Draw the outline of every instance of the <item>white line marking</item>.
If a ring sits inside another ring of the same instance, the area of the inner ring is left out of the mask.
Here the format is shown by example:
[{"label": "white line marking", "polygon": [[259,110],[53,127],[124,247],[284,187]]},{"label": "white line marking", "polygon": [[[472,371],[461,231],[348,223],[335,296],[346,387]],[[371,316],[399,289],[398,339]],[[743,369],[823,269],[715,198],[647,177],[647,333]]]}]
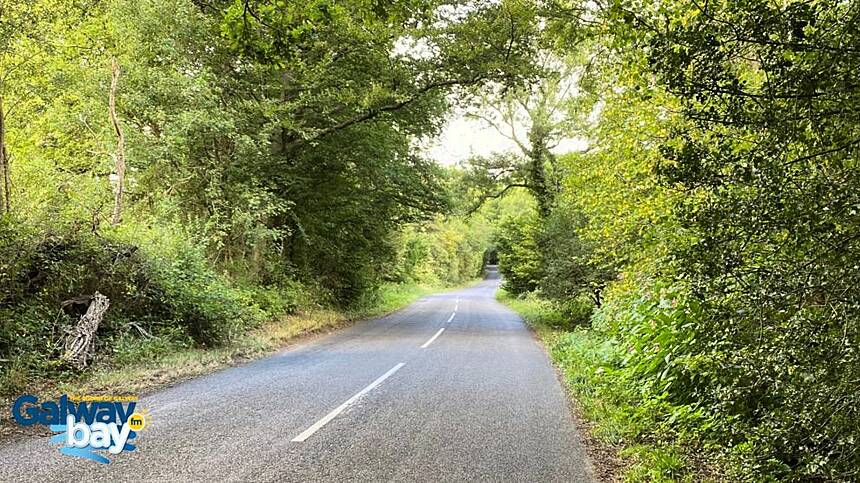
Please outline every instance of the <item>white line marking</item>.
[{"label": "white line marking", "polygon": [[385,380],[403,367],[406,363],[399,363],[392,368],[373,382],[322,418],[296,437],[292,439],[292,442],[303,442],[336,417],[343,411],[361,397],[379,385]]},{"label": "white line marking", "polygon": [[428,347],[436,338],[440,336],[445,329],[446,328],[440,328],[440,329],[437,333],[421,346],[422,349]]},{"label": "white line marking", "polygon": [[450,323],[454,318],[456,316],[456,312],[453,312],[449,318],[446,323]]}]

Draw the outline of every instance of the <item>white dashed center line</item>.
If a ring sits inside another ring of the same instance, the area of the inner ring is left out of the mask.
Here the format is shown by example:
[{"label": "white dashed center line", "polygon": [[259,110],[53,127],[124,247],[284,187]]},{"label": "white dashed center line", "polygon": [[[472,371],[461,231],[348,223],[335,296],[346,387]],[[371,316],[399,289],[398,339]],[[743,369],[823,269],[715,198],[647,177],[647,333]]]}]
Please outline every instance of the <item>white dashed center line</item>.
[{"label": "white dashed center line", "polygon": [[444,328],[440,328],[438,332],[420,347],[423,349],[428,347],[434,340],[440,336],[445,329]]},{"label": "white dashed center line", "polygon": [[404,366],[406,363],[399,363],[392,368],[369,385],[356,394],[297,436],[291,442],[303,442],[336,417],[348,407],[377,386]]}]

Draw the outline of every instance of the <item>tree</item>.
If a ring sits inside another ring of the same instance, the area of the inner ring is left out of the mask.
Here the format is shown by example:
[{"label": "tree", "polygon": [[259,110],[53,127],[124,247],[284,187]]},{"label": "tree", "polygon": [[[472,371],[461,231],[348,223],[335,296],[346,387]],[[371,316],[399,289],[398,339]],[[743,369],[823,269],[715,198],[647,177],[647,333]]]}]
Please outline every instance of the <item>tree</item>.
[{"label": "tree", "polygon": [[16,85],[28,67],[37,57],[37,53],[41,48],[40,29],[44,27],[50,7],[41,2],[10,0],[0,5],[0,176],[2,209],[8,214],[11,210],[11,158],[8,146],[9,117],[21,99],[21,92],[25,90],[22,85]]},{"label": "tree", "polygon": [[[266,219],[267,225],[284,233],[281,255],[300,271],[316,272],[350,298],[377,281],[381,261],[394,255],[384,242],[396,227],[446,211],[439,171],[414,153],[413,140],[437,133],[450,106],[449,95],[465,97],[480,87],[516,84],[533,72],[531,63],[536,27],[532,10],[525,2],[444,2],[397,2],[387,5],[366,2],[324,3],[241,2],[228,2],[208,11],[223,15],[222,26],[231,54],[243,59],[243,71],[233,73],[240,84],[239,97],[247,95],[246,105],[259,106],[257,131],[265,134],[264,147],[253,176],[265,182],[266,190],[291,203],[291,210]],[[338,223],[351,229],[332,230]]]},{"label": "tree", "polygon": [[[396,112],[427,108],[423,101],[459,87],[473,87],[493,81],[507,85],[532,72],[530,60],[537,27],[528,3],[509,1],[493,4],[482,2],[426,2],[402,1],[384,5],[374,2],[349,2],[337,5],[324,1],[296,3],[238,0],[224,5],[224,28],[230,41],[245,56],[263,64],[284,66],[274,80],[278,86],[271,89],[278,94],[274,101],[279,119],[281,151],[287,153],[357,124],[383,118],[395,119]],[[427,133],[419,123],[407,127],[415,134]],[[323,109],[310,111],[312,105]],[[335,85],[340,86],[336,92],[330,89]],[[298,115],[284,116],[288,111]]]},{"label": "tree", "polygon": [[116,110],[116,92],[121,70],[117,58],[111,59],[111,69],[112,75],[109,96],[109,111],[111,122],[117,138],[116,151],[114,154],[116,176],[117,176],[115,189],[114,205],[112,215],[112,223],[115,225],[119,224],[121,219],[122,201],[124,192],[126,164],[125,159],[125,137]]},{"label": "tree", "polygon": [[545,51],[541,56],[541,77],[539,81],[526,87],[509,89],[497,100],[486,96],[481,104],[483,108],[470,113],[472,117],[482,120],[516,145],[520,154],[501,153],[485,158],[478,157],[469,160],[471,181],[479,191],[478,200],[471,210],[476,210],[486,200],[504,195],[511,188],[524,188],[531,192],[537,202],[539,215],[545,219],[551,212],[561,188],[562,173],[553,150],[563,141],[576,135],[581,129],[580,119],[585,99],[580,98],[578,83],[585,67],[569,59],[561,59]]},{"label": "tree", "polygon": [[[680,10],[674,22],[652,39],[652,64],[669,90],[683,99],[683,113],[688,122],[664,146],[666,161],[659,171],[667,182],[689,191],[681,211],[682,221],[699,236],[696,244],[679,254],[683,272],[708,308],[706,333],[711,344],[732,353],[719,365],[726,381],[738,389],[749,403],[736,406],[733,412],[753,421],[764,418],[780,430],[758,434],[773,445],[762,457],[782,462],[799,478],[856,478],[859,460],[846,434],[846,421],[856,421],[859,408],[838,402],[855,394],[860,361],[852,346],[860,340],[860,271],[860,189],[858,112],[860,89],[855,81],[860,62],[860,30],[856,22],[857,2],[753,2],[737,5],[693,4]],[[798,382],[796,373],[813,373],[814,381]],[[726,397],[715,391],[717,402]]]},{"label": "tree", "polygon": [[534,212],[524,216],[508,217],[499,225],[496,244],[499,255],[499,269],[505,280],[504,287],[506,291],[517,295],[535,291],[539,287],[541,280],[544,276],[544,262],[541,250],[538,244],[542,227],[540,223],[540,219]]},{"label": "tree", "polygon": [[559,207],[546,219],[541,231],[539,241],[543,263],[543,275],[539,284],[543,297],[563,303],[576,299],[581,295],[588,295],[596,308],[600,308],[603,302],[603,291],[607,283],[617,276],[617,265],[608,264],[595,255],[597,251],[593,241],[581,235],[589,220],[570,203]]},{"label": "tree", "polygon": [[[638,79],[640,99],[671,121],[666,130],[647,129],[659,135],[640,152],[652,158],[659,185],[643,187],[671,193],[657,212],[672,213],[663,229],[645,231],[670,241],[657,243],[664,267],[649,269],[643,274],[659,286],[666,281],[691,293],[688,315],[653,333],[660,338],[681,334],[689,341],[678,344],[668,360],[698,361],[692,365],[676,364],[695,384],[678,385],[657,397],[691,404],[704,409],[727,429],[710,435],[740,467],[744,479],[850,479],[857,476],[858,459],[852,443],[857,437],[857,405],[843,403],[853,398],[860,361],[853,347],[860,339],[858,286],[858,175],[857,86],[853,79],[858,65],[857,2],[643,2],[614,1],[595,5],[594,14],[617,58],[629,61],[624,75]],[[647,333],[647,324],[634,322],[627,332]],[[626,343],[639,339],[616,332]]]}]

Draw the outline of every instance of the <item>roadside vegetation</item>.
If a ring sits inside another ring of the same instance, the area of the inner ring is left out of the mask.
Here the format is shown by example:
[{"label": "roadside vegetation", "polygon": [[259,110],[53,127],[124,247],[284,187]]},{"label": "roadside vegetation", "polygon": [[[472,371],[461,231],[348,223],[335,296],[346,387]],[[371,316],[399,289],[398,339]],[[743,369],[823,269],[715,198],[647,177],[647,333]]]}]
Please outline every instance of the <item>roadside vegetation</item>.
[{"label": "roadside vegetation", "polygon": [[[611,478],[627,481],[719,481],[727,478],[715,475],[710,464],[718,455],[714,449],[705,449],[694,432],[679,433],[677,425],[683,424],[675,414],[679,410],[657,401],[649,401],[642,397],[631,378],[622,369],[623,354],[619,351],[616,340],[604,331],[572,324],[569,317],[553,302],[533,295],[516,297],[501,289],[496,297],[521,315],[529,324],[546,347],[554,363],[561,371],[568,390],[581,417],[588,423],[588,429],[599,446],[595,451],[620,458],[620,464],[613,461],[611,465],[616,472]],[[596,464],[607,464],[598,458]]]},{"label": "roadside vegetation", "polygon": [[[577,88],[558,103],[558,83],[543,81],[538,90],[510,91],[494,105],[538,106],[517,111],[532,120],[529,131],[521,130],[525,156],[476,159],[470,173],[490,196],[511,188],[531,194],[534,210],[502,221],[497,238],[498,257],[505,280],[503,299],[529,319],[545,341],[587,418],[596,421],[595,434],[620,447],[630,463],[622,478],[634,481],[856,481],[860,476],[860,378],[860,178],[856,105],[860,91],[853,80],[860,37],[858,2],[653,2],[564,2],[551,29],[562,53],[576,52]],[[537,142],[564,129],[588,140],[580,151],[555,154]],[[541,115],[547,105],[565,116]]]}]

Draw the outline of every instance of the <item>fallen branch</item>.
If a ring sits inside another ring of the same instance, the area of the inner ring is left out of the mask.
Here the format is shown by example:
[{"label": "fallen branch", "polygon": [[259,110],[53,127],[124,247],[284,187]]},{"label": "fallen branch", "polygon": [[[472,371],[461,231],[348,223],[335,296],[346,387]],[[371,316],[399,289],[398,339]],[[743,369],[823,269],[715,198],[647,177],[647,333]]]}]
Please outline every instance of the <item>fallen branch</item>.
[{"label": "fallen branch", "polygon": [[142,327],[138,324],[134,322],[130,322],[126,324],[127,329],[128,328],[133,328],[137,330],[141,336],[146,337],[144,338],[151,339],[155,337],[152,334],[148,332]]},{"label": "fallen branch", "polygon": [[65,339],[63,359],[79,369],[85,368],[94,354],[94,344],[96,332],[110,303],[108,298],[96,291],[86,312],[75,326],[68,331]]}]

